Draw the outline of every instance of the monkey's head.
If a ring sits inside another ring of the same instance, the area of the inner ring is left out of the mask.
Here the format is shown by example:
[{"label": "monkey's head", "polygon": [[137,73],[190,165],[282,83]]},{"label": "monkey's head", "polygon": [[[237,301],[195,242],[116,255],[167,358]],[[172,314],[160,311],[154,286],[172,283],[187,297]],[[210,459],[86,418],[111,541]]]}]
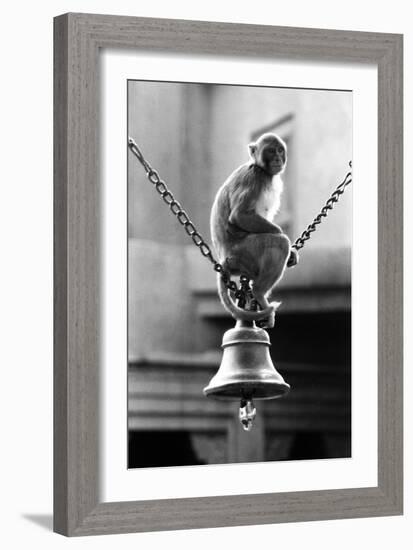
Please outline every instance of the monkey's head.
[{"label": "monkey's head", "polygon": [[249,149],[250,155],[254,163],[262,168],[266,172],[272,176],[281,173],[285,167],[287,159],[287,150],[286,145],[282,139],[275,134],[269,133],[264,134],[254,143],[249,144]]}]

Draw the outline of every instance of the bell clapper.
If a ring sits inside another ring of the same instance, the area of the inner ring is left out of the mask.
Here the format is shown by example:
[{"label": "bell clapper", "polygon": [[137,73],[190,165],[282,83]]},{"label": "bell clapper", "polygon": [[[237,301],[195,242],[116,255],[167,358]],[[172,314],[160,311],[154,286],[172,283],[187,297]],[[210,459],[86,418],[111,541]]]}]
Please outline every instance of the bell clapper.
[{"label": "bell clapper", "polygon": [[240,422],[242,426],[245,431],[250,431],[252,428],[253,422],[255,418],[256,414],[256,409],[253,403],[252,398],[250,399],[242,398],[240,402],[239,417]]}]

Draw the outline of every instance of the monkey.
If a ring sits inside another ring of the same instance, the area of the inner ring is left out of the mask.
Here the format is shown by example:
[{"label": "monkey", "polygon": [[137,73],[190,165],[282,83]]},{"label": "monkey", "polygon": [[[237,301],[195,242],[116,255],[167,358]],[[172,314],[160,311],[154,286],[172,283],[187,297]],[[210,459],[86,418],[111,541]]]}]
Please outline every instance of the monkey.
[{"label": "monkey", "polygon": [[282,175],[287,161],[287,148],[285,142],[274,133],[265,133],[254,143],[248,144],[250,161],[240,166],[230,175],[217,192],[211,211],[210,223],[212,242],[224,272],[230,275],[243,275],[252,281],[252,294],[262,311],[247,311],[237,306],[230,296],[219,272],[217,280],[219,296],[224,307],[234,318],[249,321],[261,321],[260,325],[271,329],[274,325],[275,311],[281,303],[277,302],[269,303],[267,298],[271,291],[283,276],[286,266],[294,266],[298,261],[298,254],[291,246],[290,240],[280,227],[271,221],[279,209],[283,187]]}]

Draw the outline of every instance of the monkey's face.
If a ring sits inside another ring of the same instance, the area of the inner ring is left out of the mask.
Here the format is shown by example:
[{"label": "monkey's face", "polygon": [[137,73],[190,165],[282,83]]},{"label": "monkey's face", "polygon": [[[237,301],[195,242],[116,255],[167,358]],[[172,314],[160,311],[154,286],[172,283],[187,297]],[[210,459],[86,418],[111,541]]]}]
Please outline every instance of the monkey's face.
[{"label": "monkey's face", "polygon": [[264,135],[254,144],[250,144],[250,153],[256,164],[262,167],[269,175],[276,175],[280,173],[284,170],[287,159],[286,145],[279,137],[274,134]]},{"label": "monkey's face", "polygon": [[261,157],[262,166],[264,170],[273,175],[281,173],[284,169],[286,162],[286,149],[283,143],[278,140],[274,140],[274,141],[264,146],[262,150]]}]

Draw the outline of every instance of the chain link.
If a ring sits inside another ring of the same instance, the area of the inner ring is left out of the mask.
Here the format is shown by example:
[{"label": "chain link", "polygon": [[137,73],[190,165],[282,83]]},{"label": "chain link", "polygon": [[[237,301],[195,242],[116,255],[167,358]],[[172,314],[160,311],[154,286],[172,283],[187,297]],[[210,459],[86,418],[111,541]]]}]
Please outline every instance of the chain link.
[{"label": "chain link", "polygon": [[[340,197],[344,192],[346,187],[352,182],[352,171],[350,170],[345,177],[342,183],[337,187],[319,213],[312,222],[295,241],[292,246],[296,251],[300,250],[304,245],[306,241],[310,239],[312,233],[316,231],[317,227],[321,222],[323,218],[327,217],[329,213],[333,208],[338,201]],[[349,162],[350,169],[352,168],[352,161]]]},{"label": "chain link", "polygon": [[[252,299],[248,278],[241,276],[240,280],[241,284],[239,290],[235,281],[232,281],[229,274],[225,271],[223,266],[215,259],[209,246],[198,231],[186,212],[168,188],[166,184],[160,177],[158,173],[147,161],[134,140],[129,137],[128,142],[129,148],[139,161],[145,170],[148,180],[153,184],[156,190],[163,200],[169,207],[172,213],[177,219],[193,242],[199,249],[202,255],[208,259],[213,265],[214,270],[219,273],[226,287],[231,291],[236,293],[235,297],[239,300],[240,307],[244,307],[247,301]],[[352,182],[352,171],[350,170],[346,175],[343,181],[332,194],[314,220],[296,240],[292,246],[296,251],[300,250],[310,238],[312,233],[317,229],[317,227],[333,208],[346,188]],[[351,170],[352,166],[351,160],[349,164]]]},{"label": "chain link", "polygon": [[235,282],[231,280],[229,274],[225,272],[223,267],[214,257],[210,247],[198,231],[186,212],[182,207],[180,203],[176,200],[164,181],[160,177],[157,171],[148,163],[134,140],[129,137],[128,142],[129,147],[142,165],[146,173],[148,179],[154,186],[156,190],[163,200],[169,207],[172,213],[183,227],[188,236],[190,236],[193,242],[199,249],[202,255],[208,259],[213,265],[214,270],[220,274],[227,288],[233,292],[237,292],[238,288]]}]

